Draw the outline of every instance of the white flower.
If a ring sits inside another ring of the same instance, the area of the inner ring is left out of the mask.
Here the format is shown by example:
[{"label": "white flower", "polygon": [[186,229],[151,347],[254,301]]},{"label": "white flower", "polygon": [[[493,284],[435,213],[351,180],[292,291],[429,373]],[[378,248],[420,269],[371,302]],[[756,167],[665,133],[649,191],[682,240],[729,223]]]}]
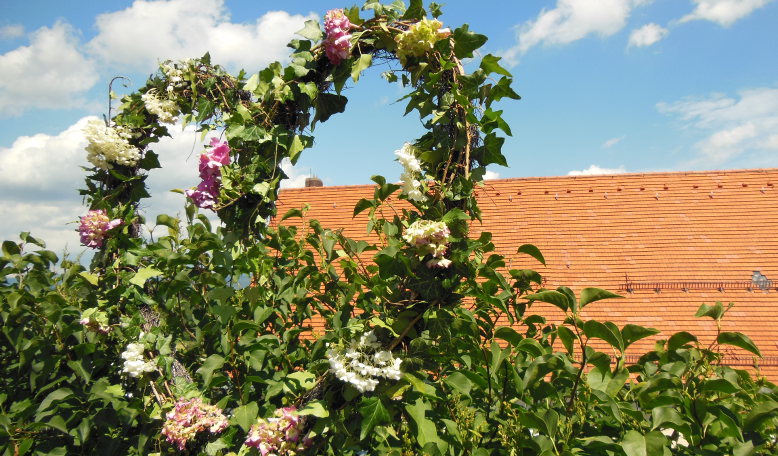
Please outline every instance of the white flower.
[{"label": "white flower", "polygon": [[83,131],[88,143],[86,148],[87,154],[87,160],[96,167],[106,170],[112,168],[112,164],[117,164],[127,166],[134,166],[141,157],[140,151],[127,141],[133,136],[127,129],[121,126],[106,126],[105,123],[97,119],[92,119],[87,124]]},{"label": "white flower", "polygon": [[330,365],[330,371],[340,380],[352,384],[359,392],[373,391],[380,382],[376,379],[380,377],[393,380],[399,380],[402,374],[400,367],[402,362],[401,358],[395,358],[391,352],[380,350],[381,346],[373,332],[368,330],[360,336],[359,340],[352,340],[346,349],[336,346],[328,346],[327,355]]},{"label": "white flower", "polygon": [[180,112],[178,105],[174,101],[167,99],[162,99],[157,95],[156,90],[152,89],[141,96],[145,107],[148,112],[158,117],[160,123],[173,124],[177,122],[178,118],[177,116]]},{"label": "white flower", "polygon": [[418,149],[409,143],[405,143],[400,150],[395,151],[398,162],[403,166],[404,170],[400,177],[401,191],[410,200],[418,202],[423,202],[427,200],[421,189],[421,182],[416,177],[421,171],[421,163],[416,156]]},{"label": "white flower", "polygon": [[144,360],[143,354],[144,348],[143,344],[137,343],[129,343],[121,356],[125,360],[122,371],[127,373],[132,377],[138,377],[147,372],[151,372],[155,370],[155,365],[151,362]]},{"label": "white flower", "polygon": [[[678,432],[677,434],[677,438],[671,442],[671,448],[675,449],[678,446],[684,447],[688,447],[689,445],[688,441],[684,437],[682,433]],[[661,429],[662,434],[663,434],[672,440],[672,437],[675,432],[672,428]]]},{"label": "white flower", "polygon": [[432,267],[447,268],[452,264],[451,260],[444,258],[447,249],[447,245],[450,241],[450,231],[444,222],[438,222],[427,220],[418,220],[407,228],[403,238],[407,243],[416,249],[417,253],[421,256],[432,255],[432,259],[426,262],[426,266],[432,268]]}]

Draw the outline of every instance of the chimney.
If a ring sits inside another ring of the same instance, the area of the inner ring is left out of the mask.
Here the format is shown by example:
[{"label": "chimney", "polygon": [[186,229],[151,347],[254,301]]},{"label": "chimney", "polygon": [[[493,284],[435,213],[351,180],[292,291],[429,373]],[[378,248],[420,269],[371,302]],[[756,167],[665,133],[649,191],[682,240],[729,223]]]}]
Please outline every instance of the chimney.
[{"label": "chimney", "polygon": [[311,187],[323,187],[323,183],[321,179],[315,176],[312,176],[305,179],[305,186],[306,188]]}]

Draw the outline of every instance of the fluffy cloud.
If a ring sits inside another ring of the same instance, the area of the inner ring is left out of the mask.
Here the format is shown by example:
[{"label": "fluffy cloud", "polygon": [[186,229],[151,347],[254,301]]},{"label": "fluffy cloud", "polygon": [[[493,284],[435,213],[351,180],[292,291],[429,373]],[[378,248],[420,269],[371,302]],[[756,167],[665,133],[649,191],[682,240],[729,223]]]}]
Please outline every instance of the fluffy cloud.
[{"label": "fluffy cloud", "polygon": [[583,170],[573,170],[567,173],[568,176],[581,176],[598,175],[621,174],[626,172],[626,171],[623,165],[618,168],[605,168],[592,164],[590,167]]},{"label": "fluffy cloud", "polygon": [[691,129],[704,137],[694,145],[698,152],[697,164],[719,165],[744,154],[778,150],[778,143],[775,139],[775,132],[778,127],[778,88],[757,88],[741,91],[738,99],[715,94],[705,98],[687,98],[671,103],[658,103],[657,108],[662,113],[678,117],[682,121],[682,128]]},{"label": "fluffy cloud", "polygon": [[629,39],[628,46],[633,47],[644,47],[651,46],[665,37],[669,32],[668,30],[655,23],[650,23],[632,31]]},{"label": "fluffy cloud", "polygon": [[609,139],[603,143],[602,147],[605,148],[610,148],[614,146],[620,142],[626,137],[624,136],[620,136],[622,137],[617,137]]},{"label": "fluffy cloud", "polygon": [[96,24],[99,33],[88,45],[89,49],[103,60],[122,68],[146,71],[155,70],[158,59],[176,59],[198,57],[209,51],[214,61],[224,65],[230,69],[245,68],[250,71],[262,67],[275,60],[283,60],[288,54],[287,43],[294,37],[294,32],[302,28],[305,21],[316,16],[291,15],[283,11],[268,12],[253,23],[247,24],[231,23],[223,0],[180,0],[162,1],[136,0],[129,8],[115,12],[103,14],[97,17]]},{"label": "fluffy cloud", "polygon": [[489,170],[487,170],[484,174],[483,179],[486,180],[492,180],[499,179],[500,176],[499,173]]},{"label": "fluffy cloud", "polygon": [[301,188],[305,186],[305,180],[313,175],[309,173],[303,173],[293,166],[288,158],[283,158],[280,166],[288,178],[281,181],[280,186],[282,189],[289,188]]},{"label": "fluffy cloud", "polygon": [[521,55],[537,45],[556,45],[570,43],[591,35],[610,36],[623,29],[631,12],[635,7],[649,2],[646,0],[558,0],[554,9],[544,9],[535,20],[530,21],[517,27],[517,44],[503,54],[507,61],[515,63]]},{"label": "fluffy cloud", "polygon": [[82,95],[95,84],[98,78],[94,62],[78,51],[79,42],[73,27],[63,22],[57,22],[51,27],[41,27],[30,36],[30,45],[17,48],[0,56],[0,66],[3,70],[0,74],[0,115],[19,114],[27,108],[70,108],[82,105],[84,101]]},{"label": "fluffy cloud", "polygon": [[771,2],[773,0],[693,0],[696,6],[693,12],[680,19],[680,22],[686,22],[694,20],[707,20],[715,22],[725,27],[732,25],[736,21],[745,17],[755,10]]}]

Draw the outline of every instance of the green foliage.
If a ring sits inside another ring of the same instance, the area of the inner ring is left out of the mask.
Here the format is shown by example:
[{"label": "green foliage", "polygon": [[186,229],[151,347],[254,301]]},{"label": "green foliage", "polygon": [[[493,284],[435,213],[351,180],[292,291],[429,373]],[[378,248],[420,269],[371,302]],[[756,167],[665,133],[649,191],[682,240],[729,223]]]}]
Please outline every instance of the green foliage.
[{"label": "green foliage", "polygon": [[[309,131],[348,106],[341,89],[377,60],[395,59],[399,37],[426,16],[422,1],[385,3],[369,0],[361,8],[374,16],[363,20],[357,7],[344,11],[353,25],[351,55],[335,66],[316,42],[325,37],[318,23],[309,21],[293,43],[290,65],[275,63],[254,74],[229,75],[206,56],[192,61],[169,63],[138,92],[127,96],[113,122],[133,130],[131,143],[144,151],[136,167],[92,168],[83,193],[92,209],[102,209],[125,223],[112,232],[88,269],[45,249],[44,242],[23,232],[19,242],[3,241],[0,262],[0,453],[5,455],[46,454],[176,454],[181,451],[160,432],[178,401],[198,397],[226,412],[226,429],[191,433],[184,454],[231,455],[259,454],[245,443],[260,423],[278,423],[279,410],[291,410],[307,443],[304,454],[554,455],[775,454],[778,394],[774,384],[721,364],[720,344],[760,355],[747,335],[720,331],[728,306],[701,306],[698,317],[711,317],[719,332],[708,347],[688,332],[675,333],[634,361],[635,342],[657,335],[656,329],[583,319],[582,308],[620,296],[598,288],[544,290],[538,271],[508,268],[487,233],[471,239],[468,226],[481,216],[473,193],[489,163],[505,164],[499,132],[512,134],[493,103],[519,98],[497,56],[485,55],[472,74],[463,72],[460,59],[473,57],[486,38],[463,27],[437,35],[430,49],[414,50],[386,77],[407,87],[407,112],[416,111],[428,132],[415,141],[425,196],[398,209],[392,203],[401,188],[376,175],[373,197],[358,201],[353,214],[367,213],[372,242],[353,240],[306,217],[305,208],[293,208],[268,228],[281,181],[280,159],[295,161],[314,141]],[[150,92],[169,93],[183,119],[204,132],[219,131],[231,146],[231,163],[223,167],[216,211],[225,226],[214,229],[208,218],[189,203],[183,219],[159,215],[154,239],[139,238],[139,202],[146,197],[145,177],[160,164],[150,147],[168,132],[141,98]],[[531,310],[537,301],[551,303],[565,313],[564,321],[554,325]],[[409,229],[419,220],[443,224],[433,238],[413,239]],[[526,243],[516,249],[545,265],[540,249]],[[338,356],[364,364],[357,368],[334,365]],[[441,5],[429,4],[427,12],[438,18]],[[399,359],[397,371],[386,364]],[[440,250],[422,249],[436,242]]]}]

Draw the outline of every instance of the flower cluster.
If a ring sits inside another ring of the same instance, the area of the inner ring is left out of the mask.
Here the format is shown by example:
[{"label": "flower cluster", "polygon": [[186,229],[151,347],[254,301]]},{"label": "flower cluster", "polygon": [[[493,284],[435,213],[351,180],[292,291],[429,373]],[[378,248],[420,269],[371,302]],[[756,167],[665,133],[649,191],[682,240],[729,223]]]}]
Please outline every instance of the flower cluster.
[{"label": "flower cluster", "polygon": [[397,55],[403,65],[408,57],[419,57],[432,50],[436,42],[451,35],[451,30],[447,28],[442,28],[442,23],[437,20],[429,20],[425,18],[409,27],[405,32],[396,36],[397,46]]},{"label": "flower cluster", "polygon": [[184,80],[184,74],[182,66],[187,67],[191,62],[191,60],[185,60],[178,64],[168,60],[160,64],[160,68],[167,78],[168,84],[166,91],[170,94],[176,89],[182,88],[187,84]]},{"label": "flower cluster", "polygon": [[352,25],[342,9],[334,9],[326,12],[324,25],[326,34],[326,37],[323,43],[326,55],[332,64],[337,65],[343,60],[349,57],[351,46],[351,36],[349,33]]},{"label": "flower cluster", "polygon": [[219,434],[228,426],[228,422],[221,409],[214,405],[204,404],[198,396],[189,400],[179,399],[173,409],[165,415],[167,419],[163,426],[161,433],[165,436],[168,442],[175,444],[183,452],[188,441],[194,439],[198,433],[208,430],[212,434]]},{"label": "flower cluster", "polygon": [[360,392],[373,391],[379,382],[376,378],[381,377],[398,381],[401,377],[400,366],[403,361],[399,358],[395,358],[390,351],[380,350],[381,346],[371,330],[361,335],[358,341],[353,339],[346,348],[335,346],[330,346],[326,353],[330,366],[330,370],[340,380],[350,383]]},{"label": "flower cluster", "polygon": [[423,202],[427,199],[421,189],[421,183],[417,178],[421,170],[421,164],[419,160],[416,156],[418,149],[409,143],[405,143],[401,149],[394,151],[398,161],[403,167],[403,172],[400,177],[401,191],[411,201]]},{"label": "flower cluster", "polygon": [[437,267],[446,268],[451,265],[451,260],[444,258],[447,248],[447,243],[450,242],[450,232],[445,222],[438,222],[427,220],[417,220],[407,228],[403,238],[407,243],[416,249],[417,253],[421,256],[432,255],[433,258],[426,263],[427,267]]},{"label": "flower cluster", "polygon": [[129,343],[121,356],[125,360],[122,371],[127,373],[132,377],[138,377],[147,372],[151,372],[155,370],[155,364],[149,361],[145,361],[143,354],[144,348],[143,344],[139,343]]},{"label": "flower cluster", "polygon": [[151,89],[141,96],[145,107],[148,112],[158,117],[160,123],[173,124],[178,121],[178,115],[180,112],[178,105],[172,100],[160,98],[154,89]]},{"label": "flower cluster", "polygon": [[217,201],[220,187],[221,167],[230,163],[229,146],[226,142],[221,142],[216,138],[212,138],[211,143],[211,149],[206,151],[201,154],[199,164],[199,174],[202,180],[200,184],[194,190],[190,189],[185,191],[185,195],[193,200],[194,204],[201,208],[212,208]]},{"label": "flower cluster", "polygon": [[303,424],[294,407],[285,407],[276,410],[273,417],[265,419],[259,418],[257,423],[250,428],[245,444],[258,449],[262,456],[282,456],[286,455],[293,456],[299,451],[303,451],[310,443],[307,438],[302,438]]},{"label": "flower cluster", "polygon": [[79,323],[85,327],[86,329],[104,334],[107,334],[111,329],[108,323],[108,318],[106,313],[95,308],[89,308],[82,313]]},{"label": "flower cluster", "polygon": [[81,243],[88,247],[97,249],[102,247],[108,231],[120,225],[123,222],[119,219],[110,220],[104,210],[91,210],[84,216],[80,217],[79,229],[80,239]]},{"label": "flower cluster", "polygon": [[96,167],[106,170],[112,168],[112,164],[117,164],[125,166],[135,166],[141,157],[140,151],[127,141],[132,138],[131,132],[124,126],[108,126],[103,122],[97,119],[91,119],[83,130],[88,143],[86,147],[88,161]]}]

